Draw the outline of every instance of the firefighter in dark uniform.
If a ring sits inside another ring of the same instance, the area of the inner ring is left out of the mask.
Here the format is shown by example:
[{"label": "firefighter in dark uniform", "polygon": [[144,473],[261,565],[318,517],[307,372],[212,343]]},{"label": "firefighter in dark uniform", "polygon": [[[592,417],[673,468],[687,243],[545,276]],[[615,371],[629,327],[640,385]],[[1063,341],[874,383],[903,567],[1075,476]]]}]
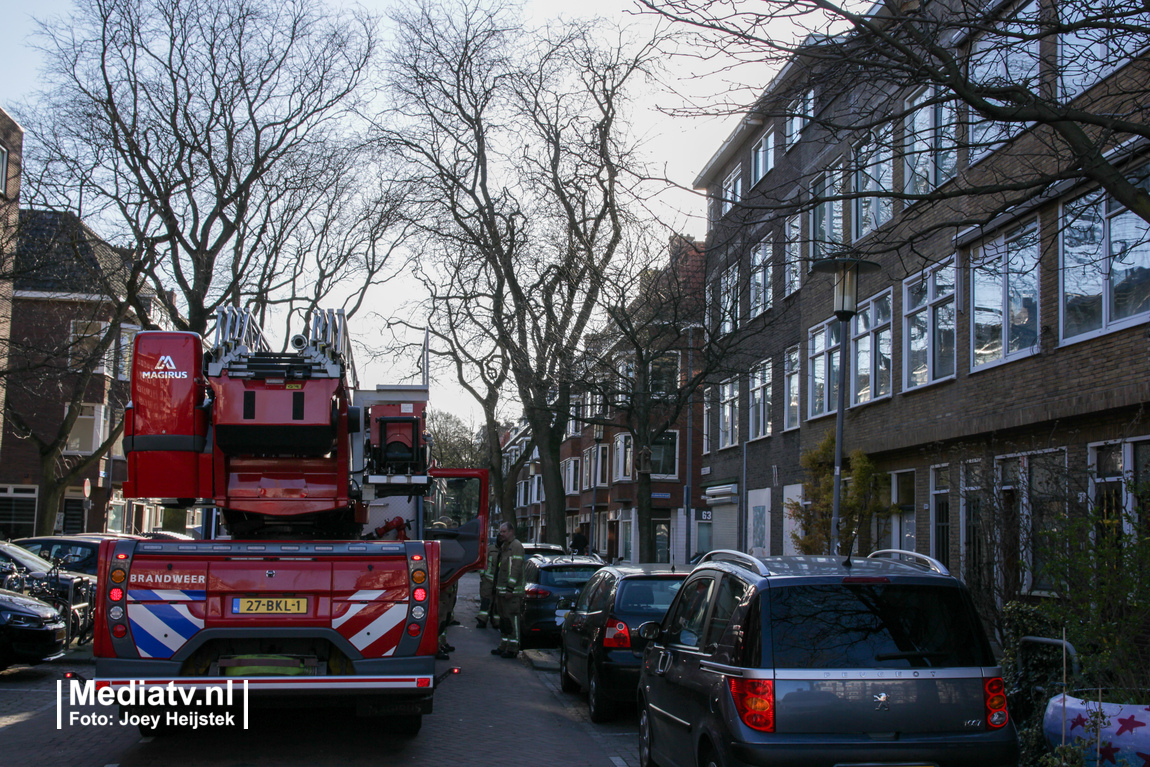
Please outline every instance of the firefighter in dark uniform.
[{"label": "firefighter in dark uniform", "polygon": [[[494,584],[498,570],[500,551],[500,545],[495,539],[489,542],[486,567],[480,574],[480,610],[477,616],[477,628],[486,628],[488,621],[497,628],[499,624],[498,613],[493,607]],[[493,611],[495,615],[490,615]]]},{"label": "firefighter in dark uniform", "polygon": [[496,601],[500,622],[501,641],[499,647],[491,652],[506,658],[514,658],[518,655],[521,639],[521,615],[525,585],[524,580],[524,550],[522,544],[517,540],[514,527],[505,522],[500,526],[499,537],[501,544],[497,578],[495,584]]}]

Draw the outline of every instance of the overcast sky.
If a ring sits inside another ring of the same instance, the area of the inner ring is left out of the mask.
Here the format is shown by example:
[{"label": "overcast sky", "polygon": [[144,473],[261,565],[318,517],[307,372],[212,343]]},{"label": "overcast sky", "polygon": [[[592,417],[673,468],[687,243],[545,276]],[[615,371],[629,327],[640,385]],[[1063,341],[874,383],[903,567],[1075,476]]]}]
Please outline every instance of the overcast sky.
[{"label": "overcast sky", "polygon": [[[676,97],[650,92],[635,106],[634,121],[638,134],[644,138],[648,159],[661,167],[664,163],[668,177],[687,189],[733,127],[731,119],[711,118],[669,118],[658,109],[677,104]],[[30,37],[36,27],[33,17],[48,18],[65,15],[71,7],[71,0],[38,0],[33,4],[11,0],[0,0],[5,11],[0,29],[0,49],[5,52],[5,74],[0,80],[0,106],[9,109],[13,103],[30,97],[39,86],[40,56],[32,47]],[[653,24],[651,17],[638,18],[626,12],[635,7],[631,0],[582,0],[572,5],[546,0],[530,0],[526,4],[528,16],[536,21],[554,18],[562,8],[564,15],[598,16],[629,24]],[[704,206],[701,197],[688,192],[680,191],[664,195],[665,217],[675,221],[680,231],[701,238],[705,235]],[[674,60],[667,63],[668,78],[680,88],[699,96],[709,87],[696,77],[698,62]],[[470,400],[450,386],[439,387],[433,381],[432,406],[462,413],[477,413]],[[365,0],[362,4],[371,10],[382,12],[390,4],[384,0]],[[725,75],[722,81],[715,79],[713,87],[716,91],[727,87]],[[376,382],[361,372],[361,385],[372,385]],[[756,91],[766,84],[764,80],[751,86]]]}]

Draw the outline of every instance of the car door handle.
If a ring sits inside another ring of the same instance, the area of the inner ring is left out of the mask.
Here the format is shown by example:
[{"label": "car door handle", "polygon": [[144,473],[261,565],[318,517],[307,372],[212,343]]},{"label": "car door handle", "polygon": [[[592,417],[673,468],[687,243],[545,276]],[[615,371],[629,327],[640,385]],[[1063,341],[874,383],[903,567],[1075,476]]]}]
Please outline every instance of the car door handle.
[{"label": "car door handle", "polygon": [[670,653],[666,651],[660,651],[656,666],[655,673],[660,675],[664,675],[670,663]]}]

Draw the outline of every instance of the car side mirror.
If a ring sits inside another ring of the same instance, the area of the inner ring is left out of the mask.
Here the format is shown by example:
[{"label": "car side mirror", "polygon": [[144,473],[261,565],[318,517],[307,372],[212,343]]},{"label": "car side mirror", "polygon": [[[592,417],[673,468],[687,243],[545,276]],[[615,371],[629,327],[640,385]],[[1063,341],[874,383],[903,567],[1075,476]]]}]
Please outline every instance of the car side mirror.
[{"label": "car side mirror", "polygon": [[640,637],[646,640],[651,641],[657,640],[661,633],[661,624],[656,621],[649,621],[640,625],[637,632]]},{"label": "car side mirror", "polygon": [[565,610],[569,610],[573,609],[575,603],[573,599],[569,597],[564,597],[559,599],[557,605],[557,609]]}]

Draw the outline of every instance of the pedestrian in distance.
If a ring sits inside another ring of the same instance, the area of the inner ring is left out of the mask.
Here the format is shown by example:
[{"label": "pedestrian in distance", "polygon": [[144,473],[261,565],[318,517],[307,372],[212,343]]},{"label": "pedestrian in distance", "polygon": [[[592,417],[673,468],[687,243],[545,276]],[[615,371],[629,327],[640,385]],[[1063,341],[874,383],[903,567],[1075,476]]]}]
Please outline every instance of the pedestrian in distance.
[{"label": "pedestrian in distance", "polygon": [[499,527],[499,537],[501,544],[497,577],[495,583],[496,604],[498,609],[500,623],[501,641],[499,647],[493,650],[491,654],[500,655],[504,658],[515,658],[518,654],[521,643],[521,616],[525,586],[524,579],[524,548],[516,538],[515,527],[505,522]]},{"label": "pedestrian in distance", "polygon": [[570,544],[571,553],[580,555],[585,554],[589,543],[587,537],[580,531],[576,531],[571,540],[571,546]]}]

